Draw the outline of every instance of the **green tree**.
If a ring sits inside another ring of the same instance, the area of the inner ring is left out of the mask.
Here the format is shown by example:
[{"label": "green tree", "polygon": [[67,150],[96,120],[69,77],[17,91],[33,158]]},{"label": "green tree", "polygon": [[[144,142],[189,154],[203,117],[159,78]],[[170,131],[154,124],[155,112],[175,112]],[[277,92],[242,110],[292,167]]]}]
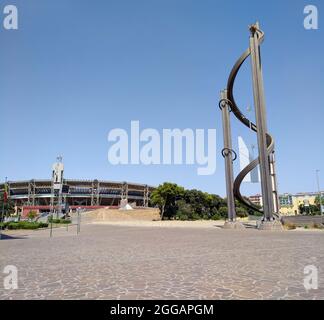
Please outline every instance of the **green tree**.
[{"label": "green tree", "polygon": [[37,212],[35,211],[29,211],[27,215],[28,219],[32,221],[33,220],[37,217]]},{"label": "green tree", "polygon": [[207,194],[206,199],[206,203],[208,207],[209,215],[211,218],[214,217],[213,219],[215,218],[215,214],[218,217],[220,217],[219,210],[221,207],[226,207],[227,205],[225,200],[219,196],[217,195],[211,194]]},{"label": "green tree", "polygon": [[193,190],[186,190],[184,194],[184,199],[186,203],[190,204],[195,214],[201,217],[205,214],[208,208],[206,208],[207,206],[207,194],[201,191],[195,189]]},{"label": "green tree", "polygon": [[177,201],[177,205],[178,209],[177,208],[176,218],[180,220],[191,220],[192,218],[193,212],[194,212],[190,204],[188,203],[186,203],[186,201],[181,199]]},{"label": "green tree", "polygon": [[[216,219],[227,218],[228,212],[226,198],[224,199],[217,195],[211,194],[194,189],[192,190],[186,190],[182,187],[172,183],[164,183],[152,192],[150,200],[150,203],[159,207],[161,219],[168,218],[177,218],[183,220],[212,219]],[[263,215],[255,211],[236,201],[236,211],[238,217],[245,217],[249,215]]]},{"label": "green tree", "polygon": [[[319,209],[319,203],[320,201],[319,200],[320,198],[318,194],[315,199],[315,203],[318,207]],[[322,194],[321,199],[321,204],[324,205],[324,197]]]},{"label": "green tree", "polygon": [[300,204],[299,207],[299,211],[301,214],[308,215],[318,215],[320,214],[320,210],[318,205],[314,205],[310,204],[309,206],[305,206],[304,204]]},{"label": "green tree", "polygon": [[228,214],[228,208],[224,206],[223,206],[221,207],[220,207],[218,211],[219,215],[223,218],[227,218]]},{"label": "green tree", "polygon": [[14,205],[14,204],[10,199],[6,199],[8,200],[4,202],[4,196],[2,192],[0,195],[0,221],[1,223],[4,218],[9,216],[15,212]]},{"label": "green tree", "polygon": [[[258,216],[262,216],[263,214],[263,213],[256,210],[254,210],[248,207],[244,204],[240,203],[239,201],[235,200],[235,204],[236,208],[242,208],[238,210],[244,209],[248,215]],[[261,209],[261,206],[257,205],[258,204],[253,204],[256,208]],[[247,199],[246,197],[245,199],[249,201],[248,197]]]},{"label": "green tree", "polygon": [[151,197],[151,203],[158,206],[160,210],[160,215],[162,221],[165,218],[170,218],[175,216],[178,208],[176,202],[182,198],[184,193],[184,188],[172,183],[165,183],[160,185],[152,192]]},{"label": "green tree", "polygon": [[241,207],[237,207],[239,208],[236,208],[236,213],[237,217],[244,218],[244,217],[248,217],[248,213],[247,210]]},{"label": "green tree", "polygon": [[185,201],[190,204],[193,209],[195,214],[201,219],[210,219],[214,214],[218,213],[218,209],[222,206],[226,204],[222,198],[216,195],[212,194],[208,194],[208,193],[197,190],[186,190],[184,196]]}]

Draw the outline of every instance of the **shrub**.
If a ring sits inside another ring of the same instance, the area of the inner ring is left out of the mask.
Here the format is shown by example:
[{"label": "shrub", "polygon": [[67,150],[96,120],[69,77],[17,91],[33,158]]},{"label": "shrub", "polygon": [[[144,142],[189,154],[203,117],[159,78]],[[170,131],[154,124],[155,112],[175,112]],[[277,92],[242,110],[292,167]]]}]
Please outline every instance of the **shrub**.
[{"label": "shrub", "polygon": [[71,220],[67,219],[59,219],[60,222],[57,223],[66,224],[70,224],[71,222]]},{"label": "shrub", "polygon": [[318,223],[312,222],[309,226],[309,228],[314,229],[323,229],[324,227],[323,225]]},{"label": "shrub", "polygon": [[198,214],[194,212],[195,213],[192,213],[190,221],[191,220],[200,220],[201,218],[202,217]]},{"label": "shrub", "polygon": [[216,207],[212,207],[214,208],[211,208],[210,213],[210,217],[215,216],[213,215],[219,214],[219,213]]},{"label": "shrub", "polygon": [[324,229],[324,228],[323,224],[315,223],[314,224],[314,228],[317,229]]},{"label": "shrub", "polygon": [[18,221],[20,222],[9,222],[4,224],[4,228],[9,229],[7,230],[12,230],[25,229],[32,230],[40,228],[44,228],[48,227],[48,225],[47,223],[23,221]]},{"label": "shrub", "polygon": [[221,220],[222,218],[222,216],[218,213],[214,214],[211,218],[211,219],[216,221],[217,220]]},{"label": "shrub", "polygon": [[239,207],[237,208],[236,209],[236,213],[237,217],[244,218],[244,217],[248,217],[248,212],[243,208]]},{"label": "shrub", "polygon": [[47,228],[49,224],[47,223],[39,222],[38,225],[39,223],[39,228]]},{"label": "shrub", "polygon": [[287,230],[292,230],[296,229],[296,225],[293,223],[287,222],[289,223],[287,223],[284,225]]},{"label": "shrub", "polygon": [[28,215],[27,213],[27,218],[31,220],[34,220],[37,216],[38,215],[36,211],[29,211]]},{"label": "shrub", "polygon": [[185,221],[189,219],[187,215],[185,214],[179,214],[177,213],[176,217],[178,220]]},{"label": "shrub", "polygon": [[2,222],[0,222],[0,228],[5,229],[6,223]]},{"label": "shrub", "polygon": [[178,209],[176,213],[176,218],[180,220],[190,220],[194,214],[192,209],[191,205],[187,203],[183,200],[178,200],[177,203]]},{"label": "shrub", "polygon": [[70,224],[71,222],[71,220],[67,219],[56,219],[49,217],[48,220],[49,223],[60,224]]},{"label": "shrub", "polygon": [[218,214],[223,217],[227,217],[228,213],[228,208],[226,207],[220,207],[218,211]]}]

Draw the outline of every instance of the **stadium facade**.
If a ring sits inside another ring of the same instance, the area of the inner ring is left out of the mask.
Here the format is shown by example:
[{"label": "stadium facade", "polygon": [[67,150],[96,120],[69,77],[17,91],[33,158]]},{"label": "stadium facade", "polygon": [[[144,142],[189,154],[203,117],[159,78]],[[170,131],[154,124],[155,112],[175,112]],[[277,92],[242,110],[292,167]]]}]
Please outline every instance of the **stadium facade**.
[{"label": "stadium facade", "polygon": [[[93,209],[103,207],[117,207],[123,199],[140,207],[147,207],[149,204],[149,197],[154,187],[143,184],[132,183],[94,180],[83,180],[63,179],[62,194],[62,203],[70,209],[74,210],[79,207],[87,209]],[[8,197],[18,209],[34,209],[40,211],[49,211],[53,200],[56,196],[53,190],[53,180],[32,180],[24,181],[7,181],[8,193]],[[0,191],[4,191],[4,183],[0,183]]]},{"label": "stadium facade", "polygon": [[95,209],[103,207],[119,207],[121,202],[127,202],[137,207],[149,207],[149,202],[150,194],[154,189],[154,187],[143,184],[124,182],[93,180],[64,179],[63,174],[64,170],[64,166],[60,159],[53,165],[52,178],[43,180],[35,179],[23,181],[8,181],[4,183],[0,183],[0,192],[3,192],[6,184],[8,192],[8,197],[13,203],[17,212],[24,214],[32,210],[39,212],[56,211],[73,211],[78,208],[87,209]]}]

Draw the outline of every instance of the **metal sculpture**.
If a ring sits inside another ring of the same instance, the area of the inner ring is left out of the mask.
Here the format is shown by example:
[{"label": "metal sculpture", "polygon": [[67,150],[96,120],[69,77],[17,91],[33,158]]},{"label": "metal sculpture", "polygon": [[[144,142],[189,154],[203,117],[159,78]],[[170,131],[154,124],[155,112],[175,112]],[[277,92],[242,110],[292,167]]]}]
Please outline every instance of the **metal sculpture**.
[{"label": "metal sculpture", "polygon": [[222,154],[225,160],[226,184],[227,197],[228,211],[228,221],[233,222],[236,220],[235,203],[233,191],[234,176],[233,173],[233,162],[236,160],[237,156],[235,152],[232,148],[231,130],[230,121],[230,113],[231,111],[229,102],[227,99],[227,90],[223,90],[221,93],[221,100],[219,106],[222,112],[223,130],[224,147],[222,151]]},{"label": "metal sculpture", "polygon": [[[259,23],[250,26],[250,43],[249,47],[236,62],[228,78],[227,89],[221,92],[221,99],[219,105],[222,111],[223,118],[224,148],[221,152],[225,159],[225,168],[228,209],[229,209],[228,218],[230,222],[235,222],[236,219],[234,203],[234,197],[249,208],[258,211],[263,212],[263,217],[262,222],[266,224],[269,229],[282,224],[275,223],[279,217],[279,206],[276,177],[275,168],[274,145],[274,141],[272,137],[267,131],[264,93],[261,60],[260,47],[264,39],[264,34],[259,27]],[[259,156],[241,171],[233,182],[233,168],[232,164],[235,153],[231,145],[231,140],[229,116],[231,111],[238,120],[250,129],[257,133]],[[251,56],[253,87],[256,120],[256,124],[252,123],[248,118],[246,118],[237,105],[233,93],[234,83],[239,70],[249,56]],[[258,208],[241,194],[240,189],[241,184],[245,176],[258,165],[260,165],[262,195],[263,203],[263,211]]]}]

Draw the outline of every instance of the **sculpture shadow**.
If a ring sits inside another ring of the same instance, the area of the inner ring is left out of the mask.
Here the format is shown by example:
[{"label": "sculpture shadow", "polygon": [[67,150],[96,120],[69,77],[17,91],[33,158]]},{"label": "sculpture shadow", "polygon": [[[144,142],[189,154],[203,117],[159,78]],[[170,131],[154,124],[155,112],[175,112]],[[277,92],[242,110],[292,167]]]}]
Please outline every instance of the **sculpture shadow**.
[{"label": "sculpture shadow", "polygon": [[5,240],[11,240],[22,239],[26,239],[26,236],[15,236],[4,234],[2,232],[1,236],[0,241]]}]

